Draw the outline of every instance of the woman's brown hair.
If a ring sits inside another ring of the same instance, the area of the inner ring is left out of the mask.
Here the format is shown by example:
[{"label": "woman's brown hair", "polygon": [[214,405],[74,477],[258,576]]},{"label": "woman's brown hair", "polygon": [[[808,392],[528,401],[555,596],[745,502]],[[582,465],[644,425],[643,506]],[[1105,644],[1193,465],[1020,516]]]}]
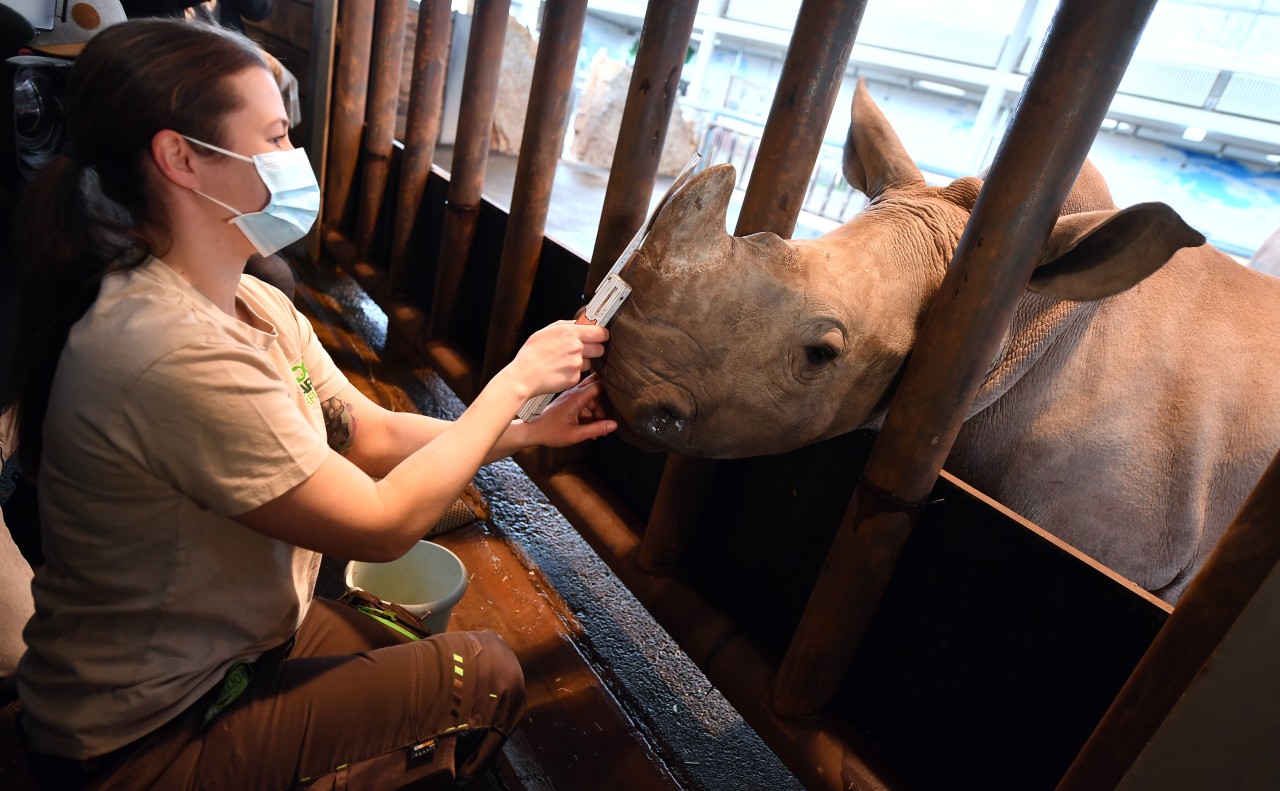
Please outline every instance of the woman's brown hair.
[{"label": "woman's brown hair", "polygon": [[35,477],[42,449],[41,429],[56,367],[70,329],[93,304],[104,272],[135,267],[168,245],[165,209],[150,191],[146,163],[154,134],[166,128],[217,144],[224,142],[222,119],[243,103],[230,78],[247,68],[267,66],[257,46],[238,32],[168,18],[125,21],[102,30],[87,43],[71,71],[67,87],[68,145],[27,185],[14,218],[12,256],[22,270],[22,292],[14,364],[17,387],[19,459],[28,476]]}]

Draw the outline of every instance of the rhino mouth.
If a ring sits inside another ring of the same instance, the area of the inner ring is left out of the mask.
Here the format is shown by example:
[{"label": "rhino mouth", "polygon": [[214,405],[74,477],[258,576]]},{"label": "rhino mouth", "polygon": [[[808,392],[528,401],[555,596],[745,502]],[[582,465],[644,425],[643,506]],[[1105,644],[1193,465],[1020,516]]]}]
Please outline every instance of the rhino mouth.
[{"label": "rhino mouth", "polygon": [[660,453],[670,451],[668,447],[651,442],[641,435],[634,432],[626,421],[619,420],[616,436],[624,442],[642,451],[652,453]]},{"label": "rhino mouth", "polygon": [[670,382],[638,385],[620,372],[618,365],[601,365],[601,379],[610,405],[619,423],[619,434],[622,439],[644,450],[679,450],[689,447],[697,409],[692,395],[684,388]]}]

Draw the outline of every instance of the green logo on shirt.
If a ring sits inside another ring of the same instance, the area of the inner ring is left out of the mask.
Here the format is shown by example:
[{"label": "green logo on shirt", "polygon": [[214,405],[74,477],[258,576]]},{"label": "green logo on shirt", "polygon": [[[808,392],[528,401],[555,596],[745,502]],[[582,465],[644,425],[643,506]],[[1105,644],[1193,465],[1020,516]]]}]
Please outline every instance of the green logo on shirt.
[{"label": "green logo on shirt", "polygon": [[311,382],[305,363],[300,357],[296,364],[291,367],[292,370],[308,405],[309,406],[315,406],[318,402],[318,397]]}]

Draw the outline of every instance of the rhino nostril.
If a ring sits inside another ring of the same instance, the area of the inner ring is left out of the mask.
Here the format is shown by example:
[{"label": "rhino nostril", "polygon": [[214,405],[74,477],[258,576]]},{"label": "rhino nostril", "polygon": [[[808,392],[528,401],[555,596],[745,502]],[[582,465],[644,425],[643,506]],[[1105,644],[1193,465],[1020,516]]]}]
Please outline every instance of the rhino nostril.
[{"label": "rhino nostril", "polygon": [[658,405],[648,410],[648,414],[640,421],[644,433],[652,437],[669,438],[681,433],[686,428],[686,418],[666,405]]}]

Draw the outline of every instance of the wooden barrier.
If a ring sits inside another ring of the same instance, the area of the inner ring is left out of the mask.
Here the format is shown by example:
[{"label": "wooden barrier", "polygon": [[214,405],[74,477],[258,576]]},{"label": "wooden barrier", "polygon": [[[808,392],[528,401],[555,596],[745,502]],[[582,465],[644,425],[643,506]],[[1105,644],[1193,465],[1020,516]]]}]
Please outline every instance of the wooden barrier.
[{"label": "wooden barrier", "polygon": [[[1120,78],[1153,0],[1127,4],[1064,0],[1043,58],[1052,68],[1034,75],[989,180],[1001,188],[980,198],[952,268],[970,275],[969,295],[931,316],[860,488],[854,485],[871,448],[867,436],[850,435],[769,459],[712,464],[643,454],[608,438],[550,465],[530,452],[517,458],[555,503],[798,775],[812,788],[930,787],[959,776],[989,778],[988,788],[1047,788],[1061,776],[1169,614],[1167,606],[992,502],[939,471],[972,392],[974,360],[988,361],[1026,279],[1026,252],[1056,213]],[[447,30],[442,3],[423,3],[410,94],[410,119],[391,245],[390,288],[378,295],[401,342],[425,355],[464,398],[510,357],[528,325],[571,314],[645,217],[665,128],[693,22],[693,5],[657,0],[649,5],[596,245],[589,264],[542,238],[564,114],[562,102],[584,10],[581,0],[550,1],[535,73],[535,105],[527,120],[510,218],[480,197],[508,3],[480,1],[473,24],[452,180],[446,185],[431,165]],[[803,7],[738,228],[789,234],[866,3],[808,0]],[[363,105],[359,56],[367,58],[373,30],[348,17],[369,0],[344,0],[328,186],[329,250],[370,289],[389,271],[358,253],[345,228],[360,136],[341,109]],[[1008,260],[984,260],[967,240],[991,226],[1010,237]],[[437,262],[434,272],[409,265],[410,253]],[[941,439],[932,453],[919,453],[922,433]],[[1047,171],[1046,189],[1035,190],[1027,172]],[[1053,716],[1025,722],[1028,706]],[[1079,777],[1101,776],[1082,762]],[[797,199],[772,202],[779,189]],[[1017,749],[1017,760],[992,751]]]}]

